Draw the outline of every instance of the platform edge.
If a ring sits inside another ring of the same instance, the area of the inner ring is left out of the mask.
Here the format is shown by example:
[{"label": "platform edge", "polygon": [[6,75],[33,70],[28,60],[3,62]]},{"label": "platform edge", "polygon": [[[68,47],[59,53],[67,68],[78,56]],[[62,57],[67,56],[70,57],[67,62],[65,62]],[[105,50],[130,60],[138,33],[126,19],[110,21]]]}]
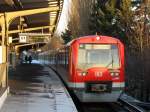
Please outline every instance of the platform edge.
[{"label": "platform edge", "polygon": [[9,87],[7,87],[4,91],[0,97],[0,111],[8,95],[9,91]]}]

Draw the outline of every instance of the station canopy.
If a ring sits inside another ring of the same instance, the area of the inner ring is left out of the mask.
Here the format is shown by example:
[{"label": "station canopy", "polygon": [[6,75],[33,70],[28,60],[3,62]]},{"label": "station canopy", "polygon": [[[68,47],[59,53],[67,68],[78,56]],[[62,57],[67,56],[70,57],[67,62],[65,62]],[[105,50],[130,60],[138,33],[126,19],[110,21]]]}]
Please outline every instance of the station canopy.
[{"label": "station canopy", "polygon": [[[59,7],[59,9],[60,10],[51,12],[43,13],[32,15],[21,17],[16,18],[12,23],[11,25],[10,23],[9,31],[17,30],[19,29],[23,31],[28,28],[38,28],[42,27],[43,28],[34,30],[34,32],[39,30],[45,32],[49,32],[53,34],[57,26],[62,9],[63,4],[63,0],[0,0],[0,13],[16,11],[24,10],[35,9],[51,7]],[[26,31],[28,31],[27,29]]]}]

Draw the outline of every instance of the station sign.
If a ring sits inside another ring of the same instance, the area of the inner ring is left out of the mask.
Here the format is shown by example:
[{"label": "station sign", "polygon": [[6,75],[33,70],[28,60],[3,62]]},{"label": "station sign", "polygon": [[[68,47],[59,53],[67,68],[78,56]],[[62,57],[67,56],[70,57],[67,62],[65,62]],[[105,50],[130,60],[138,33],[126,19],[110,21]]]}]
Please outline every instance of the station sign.
[{"label": "station sign", "polygon": [[9,37],[9,43],[12,43],[12,37]]},{"label": "station sign", "polygon": [[19,38],[19,42],[22,43],[26,43],[27,41],[27,36],[20,35]]},{"label": "station sign", "polygon": [[0,65],[2,62],[2,54],[3,54],[2,50],[2,46],[0,46]]},{"label": "station sign", "polygon": [[6,57],[5,59],[6,55],[6,46],[0,46],[0,64],[7,62],[6,61]]},{"label": "station sign", "polygon": [[19,33],[19,43],[30,43],[43,42],[48,42],[50,40],[51,34],[41,33]]}]

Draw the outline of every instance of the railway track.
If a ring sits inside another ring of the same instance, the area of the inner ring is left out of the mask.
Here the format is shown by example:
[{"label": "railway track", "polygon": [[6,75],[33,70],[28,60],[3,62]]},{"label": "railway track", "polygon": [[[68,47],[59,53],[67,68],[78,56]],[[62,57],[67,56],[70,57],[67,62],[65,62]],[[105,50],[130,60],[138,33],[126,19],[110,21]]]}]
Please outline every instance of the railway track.
[{"label": "railway track", "polygon": [[119,99],[118,102],[114,103],[98,103],[94,104],[94,103],[90,105],[89,104],[85,104],[83,107],[83,110],[85,110],[81,112],[150,112],[149,110],[146,109],[148,108],[143,108],[140,106],[139,106],[134,103],[129,102],[123,99]]},{"label": "railway track", "polygon": [[78,112],[149,112],[147,111],[141,107],[133,103],[127,101],[121,98],[117,101],[119,102],[113,103],[81,103],[77,98],[72,91],[71,92],[65,83],[60,76],[60,74],[52,68],[53,67],[47,66],[49,67],[56,73],[66,88],[69,92],[78,110]]},{"label": "railway track", "polygon": [[138,106],[133,103],[132,103],[120,98],[118,101],[118,104],[122,107],[128,112],[146,112],[146,110]]},{"label": "railway track", "polygon": [[127,102],[126,100],[120,99],[119,98],[118,102],[114,103],[100,103],[86,104],[82,105],[83,111],[81,112],[150,112],[146,110],[137,105],[136,105],[133,103]]}]

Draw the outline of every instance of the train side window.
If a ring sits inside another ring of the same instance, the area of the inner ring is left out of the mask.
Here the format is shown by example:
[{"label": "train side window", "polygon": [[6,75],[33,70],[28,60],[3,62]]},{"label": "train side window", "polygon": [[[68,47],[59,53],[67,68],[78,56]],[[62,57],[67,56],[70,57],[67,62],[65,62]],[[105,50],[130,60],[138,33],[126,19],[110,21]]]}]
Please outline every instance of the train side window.
[{"label": "train side window", "polygon": [[[67,47],[66,52],[66,68],[69,69],[69,47]],[[70,49],[70,51],[71,51],[71,50]]]},{"label": "train side window", "polygon": [[62,54],[62,65],[64,68],[64,51]]},{"label": "train side window", "polygon": [[64,68],[67,68],[67,48],[65,48],[64,57]]},{"label": "train side window", "polygon": [[68,52],[66,52],[66,69],[68,66]]},{"label": "train side window", "polygon": [[65,65],[66,61],[65,63],[66,57],[65,53],[66,54],[64,51],[63,56],[63,66],[65,69]]}]

